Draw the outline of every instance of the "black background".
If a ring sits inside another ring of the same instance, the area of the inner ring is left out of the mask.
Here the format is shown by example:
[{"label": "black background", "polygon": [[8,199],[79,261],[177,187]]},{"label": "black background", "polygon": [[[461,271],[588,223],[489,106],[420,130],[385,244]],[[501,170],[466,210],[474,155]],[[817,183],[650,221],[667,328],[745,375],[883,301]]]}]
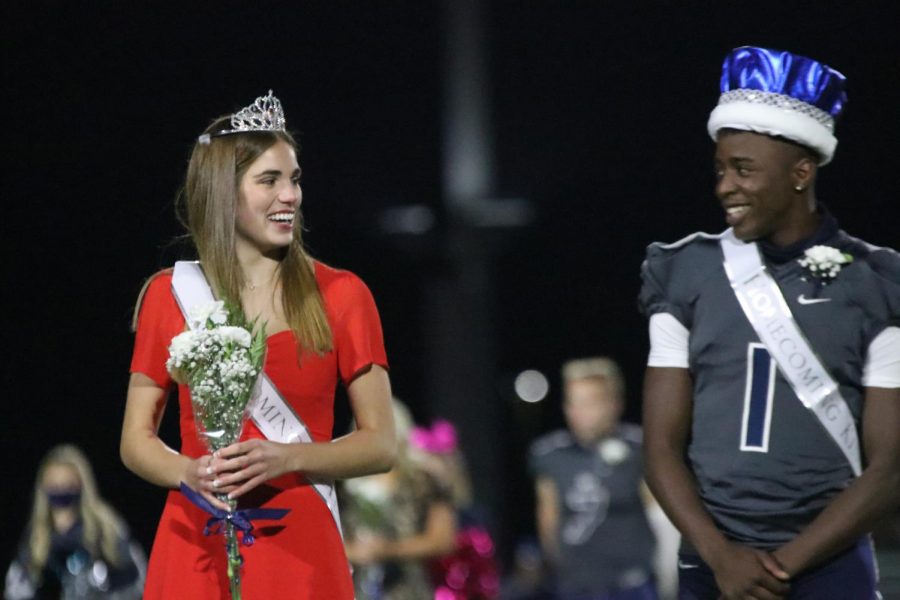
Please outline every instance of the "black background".
[{"label": "black background", "polygon": [[[423,423],[435,416],[423,391],[424,313],[421,296],[435,272],[445,267],[429,239],[405,240],[379,234],[378,220],[386,207],[422,203],[441,213],[442,24],[439,2],[390,2],[266,2],[99,8],[100,3],[35,3],[30,9],[6,7],[3,22],[4,72],[3,299],[4,303],[3,516],[10,542],[25,525],[36,464],[50,445],[69,440],[86,449],[98,472],[102,493],[120,509],[148,549],[165,494],[127,472],[118,459],[118,441],[131,349],[130,312],[143,278],[180,256],[172,204],[194,138],[213,116],[234,111],[272,87],[284,104],[290,128],[299,133],[308,246],[323,261],[355,271],[369,284],[381,309],[395,390]],[[628,418],[639,419],[639,384],[646,350],[645,324],[637,312],[638,270],[647,243],[726,227],[712,194],[711,144],[705,132],[706,119],[717,98],[720,61],[731,47],[747,44],[784,48],[822,60],[848,76],[850,102],[837,130],[840,142],[835,161],[820,174],[819,194],[850,232],[875,244],[897,246],[900,73],[899,22],[888,2],[579,2],[561,1],[484,3],[496,167],[496,197],[519,197],[534,203],[535,224],[508,238],[492,267],[495,359],[495,387],[484,392],[506,422],[486,444],[498,445],[506,480],[490,493],[502,499],[494,519],[502,551],[532,529],[531,494],[523,464],[524,446],[538,434],[561,424],[557,372],[562,361],[579,355],[611,354],[623,362],[629,388]],[[513,376],[524,368],[538,368],[550,376],[551,394],[539,406],[517,406],[508,387]],[[162,433],[175,443],[172,414]]]}]

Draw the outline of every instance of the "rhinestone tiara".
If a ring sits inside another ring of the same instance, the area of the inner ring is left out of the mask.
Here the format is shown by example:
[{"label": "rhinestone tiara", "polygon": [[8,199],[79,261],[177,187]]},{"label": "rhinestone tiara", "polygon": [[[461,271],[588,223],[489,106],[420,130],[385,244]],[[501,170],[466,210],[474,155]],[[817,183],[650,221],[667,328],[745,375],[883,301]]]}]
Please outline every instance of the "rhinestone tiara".
[{"label": "rhinestone tiara", "polygon": [[274,96],[272,90],[269,90],[268,95],[257,97],[253,103],[237,112],[231,116],[231,129],[222,130],[215,132],[203,134],[198,137],[199,144],[209,144],[212,137],[252,131],[286,131],[284,114],[282,106],[278,98]]}]

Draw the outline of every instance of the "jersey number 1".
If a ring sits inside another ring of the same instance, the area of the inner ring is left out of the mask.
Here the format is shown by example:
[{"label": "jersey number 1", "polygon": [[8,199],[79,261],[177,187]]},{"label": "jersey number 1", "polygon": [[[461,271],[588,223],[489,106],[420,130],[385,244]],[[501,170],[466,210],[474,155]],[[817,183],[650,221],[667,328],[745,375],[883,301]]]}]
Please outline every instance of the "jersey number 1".
[{"label": "jersey number 1", "polygon": [[742,422],[740,448],[742,451],[759,452],[768,452],[768,448],[774,389],[776,366],[767,349],[763,344],[751,342],[748,346],[747,374]]}]

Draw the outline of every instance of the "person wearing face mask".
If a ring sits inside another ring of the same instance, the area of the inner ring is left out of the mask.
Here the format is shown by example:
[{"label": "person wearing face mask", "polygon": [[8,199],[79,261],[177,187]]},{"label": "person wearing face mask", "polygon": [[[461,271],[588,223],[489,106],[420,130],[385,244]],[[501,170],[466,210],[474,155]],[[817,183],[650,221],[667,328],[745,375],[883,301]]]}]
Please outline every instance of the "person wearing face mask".
[{"label": "person wearing face mask", "polygon": [[71,445],[59,445],[50,450],[40,463],[37,474],[30,520],[16,557],[7,571],[4,596],[5,600],[23,600],[61,598],[68,600],[85,600],[98,598],[124,600],[141,597],[146,564],[143,551],[131,538],[124,522],[112,507],[100,497],[90,464],[81,450]]}]

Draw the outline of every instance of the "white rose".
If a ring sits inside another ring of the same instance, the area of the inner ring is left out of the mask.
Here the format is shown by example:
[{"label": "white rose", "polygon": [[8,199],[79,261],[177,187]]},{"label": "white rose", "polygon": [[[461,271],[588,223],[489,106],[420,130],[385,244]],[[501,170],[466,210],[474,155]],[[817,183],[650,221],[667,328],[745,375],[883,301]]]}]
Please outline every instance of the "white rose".
[{"label": "white rose", "polygon": [[224,324],[227,320],[227,314],[224,308],[224,301],[216,301],[193,306],[189,311],[189,316],[192,322],[198,326],[205,327],[208,320],[218,325]]},{"label": "white rose", "polygon": [[232,326],[224,326],[216,328],[216,331],[220,334],[222,338],[232,341],[241,346],[246,348],[250,347],[252,340],[251,334],[244,328]]}]

